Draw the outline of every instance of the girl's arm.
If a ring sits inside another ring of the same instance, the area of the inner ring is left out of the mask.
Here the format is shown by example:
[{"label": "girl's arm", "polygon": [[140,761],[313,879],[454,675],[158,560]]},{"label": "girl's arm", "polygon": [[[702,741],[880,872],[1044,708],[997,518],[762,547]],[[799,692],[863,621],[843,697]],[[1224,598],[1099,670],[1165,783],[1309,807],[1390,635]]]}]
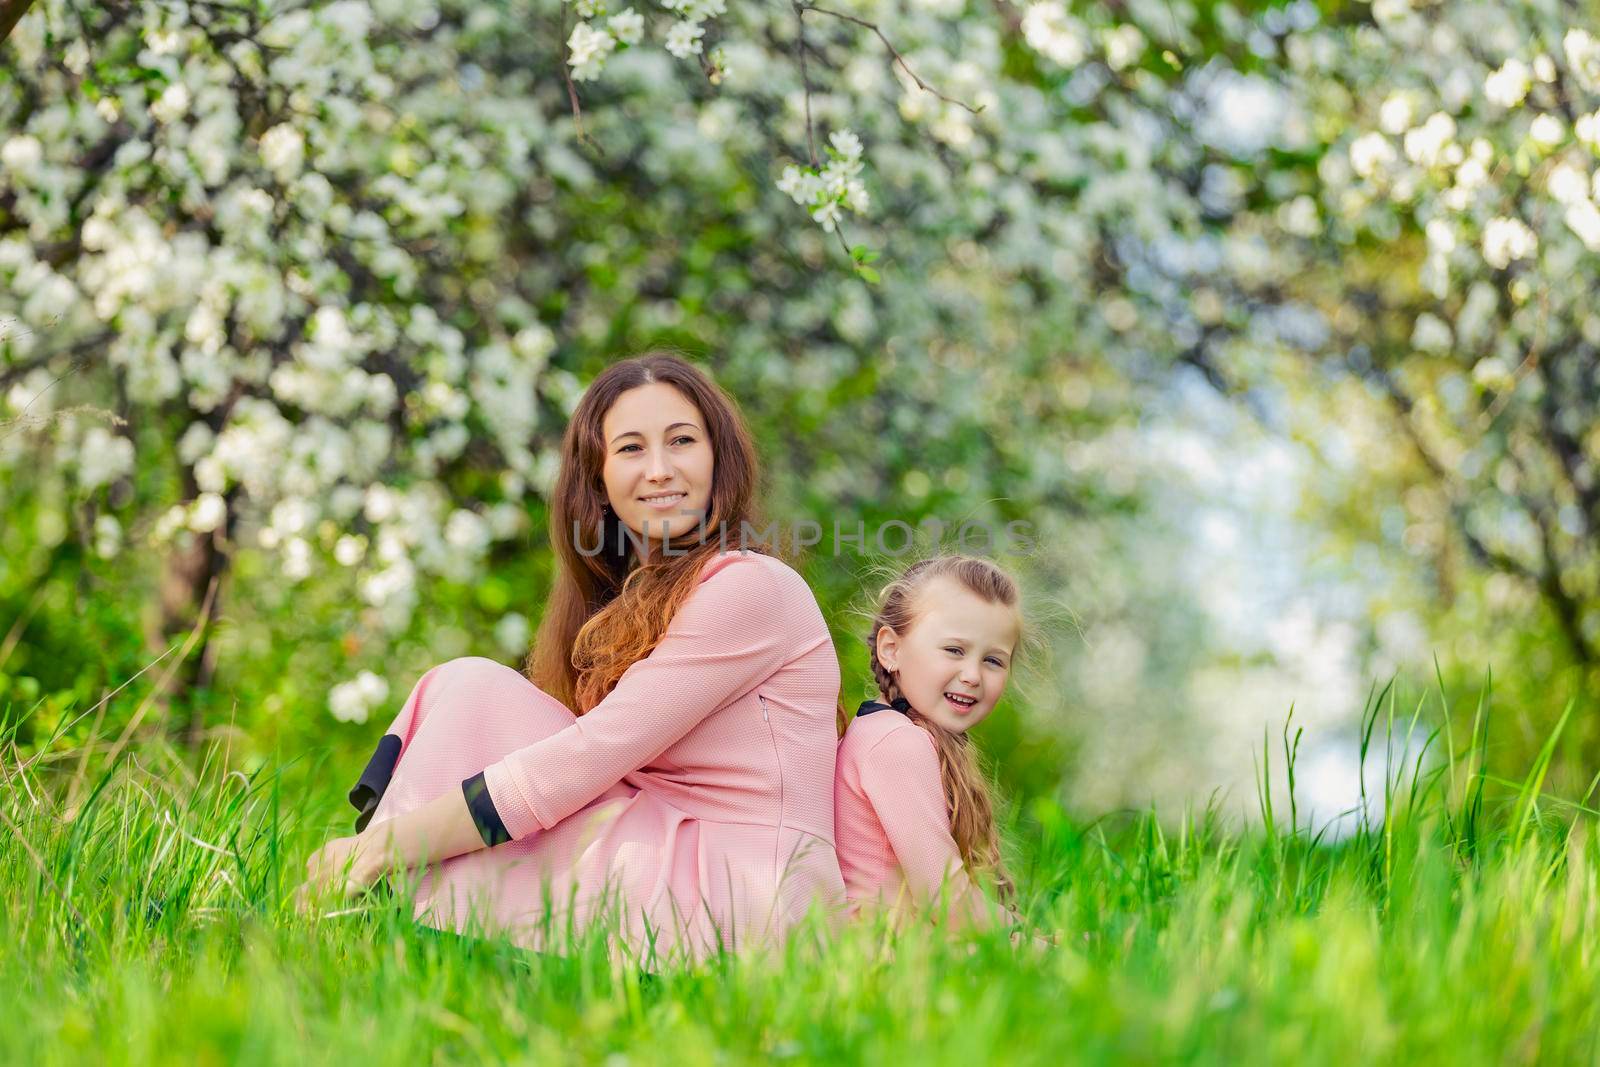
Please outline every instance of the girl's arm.
[{"label": "girl's arm", "polygon": [[990,905],[970,877],[951,832],[948,804],[942,784],[933,739],[921,728],[908,721],[881,738],[863,758],[860,776],[862,789],[873,806],[917,905],[928,910],[942,903],[945,919],[987,927],[990,923]]}]

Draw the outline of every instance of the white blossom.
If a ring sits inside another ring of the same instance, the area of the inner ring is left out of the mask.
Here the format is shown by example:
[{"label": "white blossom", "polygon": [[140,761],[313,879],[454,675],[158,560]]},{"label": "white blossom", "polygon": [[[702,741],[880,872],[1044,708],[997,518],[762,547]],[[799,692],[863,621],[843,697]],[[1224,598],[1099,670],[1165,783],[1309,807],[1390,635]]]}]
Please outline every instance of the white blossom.
[{"label": "white blossom", "polygon": [[1553,199],[1562,204],[1570,204],[1575,200],[1588,197],[1589,179],[1580,169],[1568,162],[1562,162],[1550,170],[1546,178],[1546,188]]},{"label": "white blossom", "polygon": [[1530,138],[1537,143],[1546,146],[1553,146],[1561,141],[1565,132],[1561,121],[1553,115],[1544,113],[1537,116],[1530,125],[1529,132]]},{"label": "white blossom", "polygon": [[1447,323],[1437,316],[1429,312],[1423,312],[1415,319],[1411,340],[1411,345],[1421,351],[1438,353],[1447,351],[1453,343],[1452,333]]},{"label": "white blossom", "polygon": [[302,537],[292,537],[283,543],[280,569],[284,577],[294,584],[309,577],[311,570],[311,556],[310,545]]},{"label": "white blossom", "polygon": [[489,530],[482,517],[473,512],[459,508],[450,515],[444,530],[444,539],[451,546],[473,554],[482,553],[490,542]]},{"label": "white blossom", "polygon": [[1482,247],[1485,262],[1497,269],[1505,269],[1512,261],[1530,257],[1537,249],[1537,238],[1531,229],[1519,219],[1504,217],[1496,217],[1488,222],[1484,228]]},{"label": "white blossom", "polygon": [[222,526],[226,519],[227,513],[226,503],[219,494],[212,492],[201,493],[190,507],[187,522],[188,529],[198,533],[212,532]]},{"label": "white blossom", "polygon": [[366,722],[372,711],[385,701],[389,694],[389,684],[385,679],[368,670],[361,670],[355,678],[335,685],[329,692],[328,701],[329,710],[336,720],[343,722],[362,723]]},{"label": "white blossom", "polygon": [[180,27],[168,27],[147,29],[144,36],[146,46],[153,55],[158,56],[175,54],[185,46],[186,36]]},{"label": "white blossom", "polygon": [[618,43],[631,46],[639,43],[642,38],[644,23],[643,15],[629,8],[609,17],[607,21],[607,29]]},{"label": "white blossom", "polygon": [[1564,220],[1569,228],[1578,236],[1589,251],[1600,252],[1600,210],[1593,201],[1584,196],[1570,202],[1564,214]]},{"label": "white blossom", "polygon": [[347,567],[356,566],[364,556],[366,549],[366,539],[360,535],[346,534],[340,537],[334,546],[334,558],[341,565]]},{"label": "white blossom", "polygon": [[1577,27],[1567,30],[1563,38],[1563,49],[1568,65],[1580,85],[1592,92],[1600,89],[1600,42],[1588,31]]},{"label": "white blossom", "polygon": [[1373,7],[1373,15],[1375,20],[1381,24],[1400,23],[1412,14],[1412,0],[1374,0]]},{"label": "white blossom", "polygon": [[529,620],[519,612],[509,612],[502,616],[494,628],[494,636],[497,644],[506,655],[519,657],[525,655],[528,651],[531,632]]},{"label": "white blossom", "polygon": [[845,185],[841,199],[844,206],[855,213],[863,213],[870,209],[870,197],[864,184],[858,180],[850,180]]},{"label": "white blossom", "polygon": [[150,105],[150,114],[158,121],[164,123],[172,123],[182,116],[188,109],[190,101],[189,89],[181,82],[175,82],[167,86],[155,102]]},{"label": "white blossom", "polygon": [[62,275],[49,271],[41,265],[40,277],[22,307],[23,318],[31,322],[44,325],[55,325],[77,303],[78,291],[71,281]]},{"label": "white blossom", "polygon": [[134,462],[134,445],[128,438],[114,434],[99,426],[89,428],[85,435],[78,453],[78,481],[81,488],[86,491],[105,485],[130,473]]},{"label": "white blossom", "polygon": [[1371,178],[1396,160],[1396,154],[1392,145],[1384,135],[1375,131],[1370,131],[1355,139],[1350,146],[1349,152],[1351,165],[1356,174],[1364,178]]},{"label": "white blossom", "polygon": [[828,200],[814,208],[811,213],[813,218],[819,223],[825,232],[833,232],[840,218],[840,204],[834,200]]},{"label": "white blossom", "polygon": [[1511,372],[1505,361],[1498,356],[1491,355],[1478,360],[1473,367],[1472,374],[1473,381],[1487,389],[1500,390],[1514,384]]},{"label": "white blossom", "polygon": [[397,504],[394,493],[389,487],[382,484],[375,484],[367,488],[363,512],[369,522],[380,523],[387,521],[397,513]]},{"label": "white blossom", "polygon": [[1458,189],[1470,191],[1488,184],[1489,174],[1483,163],[1476,158],[1469,158],[1460,164],[1455,173],[1455,184]]},{"label": "white blossom", "polygon": [[211,451],[211,445],[217,437],[204,422],[190,422],[189,427],[178,440],[178,461],[191,467],[203,456]]},{"label": "white blossom", "polygon": [[500,541],[507,540],[522,530],[527,520],[527,516],[523,509],[509,502],[503,501],[492,506],[485,517],[492,540]]},{"label": "white blossom", "polygon": [[1290,233],[1303,237],[1314,237],[1321,229],[1321,223],[1315,201],[1308,195],[1303,194],[1281,207],[1278,214],[1279,223]]},{"label": "white blossom", "polygon": [[62,55],[62,64],[76,75],[82,76],[87,69],[91,57],[86,43],[81,39],[75,39],[67,46]]},{"label": "white blossom", "polygon": [[568,38],[569,62],[572,69],[571,76],[574,81],[588,81],[598,77],[603,67],[606,58],[616,48],[617,40],[604,29],[597,29],[588,22],[578,22]]},{"label": "white blossom", "polygon": [[305,143],[302,133],[287,123],[273,126],[261,135],[260,150],[263,163],[276,174],[280,181],[288,181],[298,175],[303,164]]},{"label": "white blossom", "polygon": [[94,553],[102,559],[108,559],[113,557],[121,550],[123,534],[122,525],[116,517],[102,512],[96,517],[94,525]]},{"label": "white blossom", "polygon": [[1444,219],[1436,218],[1429,221],[1424,228],[1425,235],[1430,249],[1441,254],[1447,254],[1454,250],[1457,244],[1457,239],[1454,231],[1450,224]]},{"label": "white blossom", "polygon": [[1145,37],[1135,25],[1124,24],[1115,27],[1105,33],[1104,38],[1107,65],[1114,71],[1119,71],[1136,63],[1142,55],[1146,46]]},{"label": "white blossom", "polygon": [[281,500],[271,509],[269,525],[281,535],[295,535],[307,530],[316,516],[310,501],[295,497],[288,497]]},{"label": "white blossom", "polygon": [[665,0],[663,7],[678,12],[683,20],[698,23],[726,13],[726,0]]},{"label": "white blossom", "polygon": [[35,368],[12,385],[6,395],[6,402],[13,414],[40,417],[50,414],[53,409],[51,393],[57,383],[56,378],[43,368]]},{"label": "white blossom", "polygon": [[1397,135],[1402,133],[1410,126],[1414,113],[1413,104],[1410,95],[1403,93],[1394,93],[1386,98],[1380,109],[1380,128],[1387,133]]},{"label": "white blossom", "polygon": [[186,527],[188,519],[188,508],[182,504],[174,504],[167,509],[151,528],[150,539],[153,544],[160,545],[170,542],[178,531]]},{"label": "white blossom", "polygon": [[1488,75],[1484,84],[1484,94],[1489,101],[1503,108],[1512,108],[1524,101],[1531,84],[1532,72],[1528,65],[1520,59],[1513,57],[1506,60],[1500,68]]},{"label": "white blossom", "polygon": [[1426,166],[1436,166],[1445,159],[1445,150],[1452,142],[1457,129],[1454,119],[1443,111],[1432,114],[1421,126],[1411,129],[1406,133],[1403,141],[1405,154],[1411,161]]},{"label": "white blossom", "polygon": [[43,160],[43,148],[41,143],[36,137],[24,134],[11,137],[0,148],[0,163],[6,175],[26,179],[34,176]]},{"label": "white blossom", "polygon": [[809,173],[794,165],[788,165],[784,170],[776,185],[779,190],[790,196],[798,203],[805,205],[814,200],[821,188],[821,181],[814,174]]},{"label": "white blossom", "polygon": [[1574,124],[1574,136],[1592,149],[1600,148],[1600,111],[1579,115]]},{"label": "white blossom", "polygon": [[686,59],[701,52],[704,27],[699,21],[681,20],[674,23],[669,30],[664,42],[664,46],[668,52],[680,59]]},{"label": "white blossom", "polygon": [[1087,44],[1082,26],[1068,14],[1066,8],[1057,0],[1042,0],[1029,5],[1022,19],[1022,31],[1027,45],[1062,67],[1075,67],[1086,55]]}]

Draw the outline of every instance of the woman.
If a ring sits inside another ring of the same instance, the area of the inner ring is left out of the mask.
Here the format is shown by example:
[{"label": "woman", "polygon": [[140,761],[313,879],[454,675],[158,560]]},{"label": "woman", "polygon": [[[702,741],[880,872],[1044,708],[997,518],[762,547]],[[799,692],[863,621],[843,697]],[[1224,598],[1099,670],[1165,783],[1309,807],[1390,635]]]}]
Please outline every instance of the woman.
[{"label": "woman", "polygon": [[488,659],[463,658],[434,667],[418,681],[350,798],[363,812],[358,836],[331,842],[309,859],[306,892],[329,883],[353,895],[391,871],[424,867],[414,914],[428,925],[464,931],[477,920],[530,948],[558,948],[556,933],[616,922],[623,949],[639,959],[673,953],[694,957],[780,939],[814,902],[840,906],[844,889],[833,844],[833,782],[840,669],[826,625],[805,580],[768,553],[738,549],[751,514],[758,467],[748,434],[732,402],[697,370],[674,356],[654,354],[613,364],[587,390],[568,427],[550,517],[560,570],[529,661],[528,677]]}]

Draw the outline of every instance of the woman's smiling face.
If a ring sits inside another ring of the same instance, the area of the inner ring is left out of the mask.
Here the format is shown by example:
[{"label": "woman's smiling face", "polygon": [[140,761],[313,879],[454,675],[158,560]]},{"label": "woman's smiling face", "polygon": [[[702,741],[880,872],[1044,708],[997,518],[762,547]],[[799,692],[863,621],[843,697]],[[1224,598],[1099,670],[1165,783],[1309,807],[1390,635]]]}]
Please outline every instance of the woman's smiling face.
[{"label": "woman's smiling face", "polygon": [[1019,632],[1015,609],[981,598],[956,579],[942,576],[930,579],[917,595],[916,620],[905,634],[897,634],[887,626],[879,628],[877,640],[878,662],[895,674],[902,694],[920,714],[949,731],[962,733],[983,720],[994,708],[1004,690]]},{"label": "woman's smiling face", "polygon": [[610,508],[628,529],[648,543],[680,536],[696,528],[709,508],[714,462],[713,449],[700,412],[688,398],[672,385],[658,382],[639,386],[620,394],[603,417],[602,430],[607,455],[601,473]]}]

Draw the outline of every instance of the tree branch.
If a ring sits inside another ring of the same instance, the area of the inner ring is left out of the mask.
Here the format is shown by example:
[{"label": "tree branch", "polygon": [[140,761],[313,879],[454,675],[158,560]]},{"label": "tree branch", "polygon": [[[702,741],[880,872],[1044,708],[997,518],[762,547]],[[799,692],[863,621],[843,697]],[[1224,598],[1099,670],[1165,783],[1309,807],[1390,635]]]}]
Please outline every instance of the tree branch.
[{"label": "tree branch", "polygon": [[[1488,543],[1472,530],[1467,520],[1467,509],[1459,481],[1443,464],[1425,441],[1414,421],[1414,402],[1390,372],[1380,368],[1370,375],[1382,385],[1399,412],[1401,425],[1419,456],[1449,497],[1452,517],[1471,555],[1482,564],[1521,578],[1536,586],[1549,604],[1574,656],[1582,663],[1591,664],[1600,658],[1600,653],[1583,633],[1578,599],[1569,593],[1562,584],[1547,510],[1521,493],[1516,494],[1516,502],[1534,523],[1540,534],[1541,559],[1538,566],[1531,565]],[[1526,469],[1509,451],[1506,456],[1521,472]]]},{"label": "tree branch", "polygon": [[882,42],[891,54],[894,63],[899,65],[920,89],[932,94],[942,101],[962,108],[975,115],[982,111],[982,106],[974,107],[962,101],[946,95],[925,82],[912,68],[877,24],[853,15],[811,5],[801,5],[797,2],[796,6],[801,8],[802,12],[810,11],[825,15],[866,28],[874,33]]},{"label": "tree branch", "polygon": [[589,145],[597,154],[604,155],[599,145],[588,136],[583,125],[580,101],[570,71],[570,53],[568,43],[569,34],[565,11],[563,11],[561,30],[562,37],[558,64],[561,70],[571,109],[576,136],[580,144]]},{"label": "tree branch", "polygon": [[796,47],[803,84],[807,142],[811,167],[819,167],[820,163],[816,148],[811,103],[811,87],[807,64],[804,19],[805,6],[794,0],[793,5],[796,14],[798,29]]}]

